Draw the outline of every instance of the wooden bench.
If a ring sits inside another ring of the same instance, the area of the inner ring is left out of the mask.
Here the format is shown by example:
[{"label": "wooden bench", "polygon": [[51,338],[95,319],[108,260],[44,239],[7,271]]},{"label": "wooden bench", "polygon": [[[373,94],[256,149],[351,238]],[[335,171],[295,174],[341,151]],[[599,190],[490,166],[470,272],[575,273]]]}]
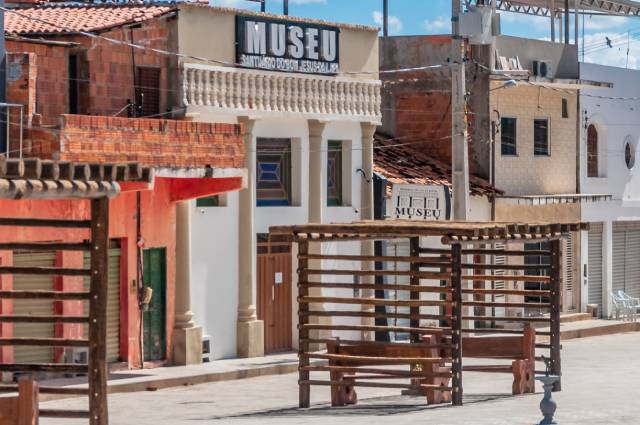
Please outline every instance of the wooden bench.
[{"label": "wooden bench", "polygon": [[[373,375],[356,375],[355,368],[365,366],[376,367],[386,364],[400,364],[393,359],[404,358],[438,358],[441,350],[423,346],[409,345],[386,345],[356,344],[342,345],[337,339],[327,343],[327,353],[351,358],[329,359],[329,367],[341,367],[330,370],[331,392],[331,400],[332,406],[341,406],[357,403],[357,394],[353,385],[347,385],[357,379],[374,379],[382,377],[394,376],[394,372],[397,373],[397,378],[401,380],[403,373],[406,377],[406,369],[397,371],[386,369],[384,374],[380,369],[362,369],[363,373],[369,372]],[[412,369],[424,372],[425,374],[434,373],[442,376],[428,376],[411,380],[414,386],[426,396],[429,404],[451,401],[451,393],[448,389],[450,371],[448,367],[444,367],[444,362],[425,361],[412,364]],[[442,391],[433,386],[444,387]],[[389,359],[389,363],[385,363],[384,359]],[[428,340],[436,340],[435,336]]]},{"label": "wooden bench", "polygon": [[[535,392],[535,331],[528,323],[523,330],[523,335],[495,336],[480,337],[464,336],[462,340],[462,354],[464,358],[499,359],[512,360],[511,365],[467,365],[463,365],[463,372],[509,373],[513,374],[512,394],[516,395]],[[444,342],[444,337],[440,334],[435,334],[437,342]],[[434,342],[433,335],[423,337],[424,341]],[[445,356],[446,352],[441,351],[440,355]]]},{"label": "wooden bench", "polygon": [[32,380],[23,379],[19,383],[19,391],[18,396],[4,397],[0,397],[0,425],[37,425],[39,422],[38,397],[38,384]]},{"label": "wooden bench", "polygon": [[463,366],[463,371],[469,371],[499,373],[513,373],[512,394],[516,395],[535,392],[535,331],[528,323],[524,328],[522,336],[499,336],[477,337],[463,337],[463,358],[504,359],[512,360],[511,365]]}]

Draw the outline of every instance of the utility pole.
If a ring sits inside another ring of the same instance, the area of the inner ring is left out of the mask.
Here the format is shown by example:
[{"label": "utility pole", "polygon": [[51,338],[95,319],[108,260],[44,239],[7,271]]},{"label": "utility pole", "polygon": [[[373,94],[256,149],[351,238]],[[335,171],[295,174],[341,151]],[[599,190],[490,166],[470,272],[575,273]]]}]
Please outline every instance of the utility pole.
[{"label": "utility pole", "polygon": [[388,0],[383,0],[383,35],[385,38],[388,37]]},{"label": "utility pole", "polygon": [[452,112],[452,172],[453,194],[453,218],[457,221],[467,220],[468,216],[469,190],[468,145],[467,138],[466,107],[465,48],[464,41],[460,34],[460,27],[459,23],[461,11],[461,0],[452,0],[452,38],[451,61],[452,93],[451,92]]},{"label": "utility pole", "polygon": [[289,13],[289,0],[283,0],[283,13],[286,17]]},{"label": "utility pole", "polygon": [[565,0],[564,5],[564,21],[565,29],[564,40],[565,44],[570,44],[570,15],[569,0]]}]

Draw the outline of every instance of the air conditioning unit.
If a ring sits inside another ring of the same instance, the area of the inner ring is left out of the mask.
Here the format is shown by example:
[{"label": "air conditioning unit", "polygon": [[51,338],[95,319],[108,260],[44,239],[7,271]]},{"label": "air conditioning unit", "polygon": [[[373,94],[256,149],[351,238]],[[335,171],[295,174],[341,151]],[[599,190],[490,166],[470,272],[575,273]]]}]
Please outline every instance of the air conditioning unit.
[{"label": "air conditioning unit", "polygon": [[207,363],[211,361],[211,337],[208,335],[203,335],[202,342],[202,359],[203,363]]},{"label": "air conditioning unit", "polygon": [[548,60],[533,60],[533,76],[543,78],[553,78],[552,61]]}]

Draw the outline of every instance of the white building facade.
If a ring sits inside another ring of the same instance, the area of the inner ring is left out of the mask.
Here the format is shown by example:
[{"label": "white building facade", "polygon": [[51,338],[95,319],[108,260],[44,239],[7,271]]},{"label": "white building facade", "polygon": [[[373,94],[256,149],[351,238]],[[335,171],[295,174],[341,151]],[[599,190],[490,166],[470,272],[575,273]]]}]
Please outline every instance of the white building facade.
[{"label": "white building facade", "polygon": [[[195,321],[210,341],[211,359],[260,356],[266,353],[291,350],[296,347],[295,284],[296,254],[289,242],[268,239],[269,226],[307,223],[344,222],[373,218],[372,160],[374,131],[381,121],[377,28],[344,25],[229,9],[185,5],[180,12],[180,51],[193,56],[220,59],[220,65],[185,59],[181,64],[183,100],[187,116],[198,122],[242,123],[244,127],[248,189],[221,197],[200,200],[192,205],[192,307]],[[323,253],[338,249],[325,243]]]},{"label": "white building facade", "polygon": [[583,273],[583,287],[587,288],[582,297],[583,309],[588,304],[599,304],[604,316],[611,316],[610,296],[612,292],[623,291],[632,296],[640,297],[640,169],[638,165],[637,151],[640,138],[640,122],[638,118],[640,103],[640,71],[592,64],[581,64],[580,70],[581,78],[612,83],[613,87],[608,89],[586,90],[581,91],[580,103],[582,111],[580,162],[580,185],[582,194],[595,194],[594,202],[582,204],[582,220],[591,222],[590,230],[583,234]]}]

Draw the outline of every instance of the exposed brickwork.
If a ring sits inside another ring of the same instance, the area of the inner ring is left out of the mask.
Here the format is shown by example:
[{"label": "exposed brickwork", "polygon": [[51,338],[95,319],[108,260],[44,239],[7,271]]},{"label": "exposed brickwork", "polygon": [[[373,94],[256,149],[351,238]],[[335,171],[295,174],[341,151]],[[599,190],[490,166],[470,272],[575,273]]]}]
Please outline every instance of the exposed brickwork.
[{"label": "exposed brickwork", "polygon": [[136,161],[146,166],[176,168],[203,168],[209,166],[215,168],[242,168],[244,160],[244,144],[241,125],[228,124],[199,123],[188,121],[145,119],[131,119],[115,117],[75,115],[63,115],[61,128],[49,131],[43,130],[36,136],[29,156],[75,161],[96,162],[117,162]]},{"label": "exposed brickwork", "polygon": [[[67,47],[58,45],[8,40],[6,46],[8,52],[15,53],[12,57],[16,58],[22,55],[21,60],[8,63],[8,86],[7,94],[9,102],[23,103],[26,98],[35,100],[35,109],[26,119],[29,123],[34,113],[41,115],[41,123],[45,125],[54,125],[58,123],[58,116],[67,112],[68,104],[68,58]],[[36,85],[22,86],[28,90],[36,89],[28,94],[16,92],[15,85],[12,92],[12,82],[36,77]],[[18,63],[27,61],[28,65]]]},{"label": "exposed brickwork", "polygon": [[[170,58],[164,55],[132,48],[125,45],[119,45],[100,39],[91,39],[81,36],[63,37],[70,41],[82,43],[86,48],[86,54],[83,59],[87,68],[84,72],[90,80],[85,93],[87,107],[78,111],[90,115],[107,115],[111,116],[119,112],[121,116],[127,116],[127,111],[121,112],[129,100],[134,101],[136,97],[135,85],[140,86],[137,82],[134,73],[134,67],[154,67],[160,69],[160,112],[168,112],[171,99],[168,82],[169,78]],[[172,21],[160,20],[151,20],[134,29],[124,29],[120,28],[104,33],[104,37],[142,44],[150,48],[170,50],[169,43]]]},{"label": "exposed brickwork", "polygon": [[450,163],[451,159],[451,99],[449,93],[433,92],[415,92],[413,93],[403,93],[396,96],[396,136],[402,140],[409,139],[422,142],[416,147],[435,158]]},{"label": "exposed brickwork", "polygon": [[[29,58],[20,60],[28,63],[28,68],[34,70],[37,80],[35,87],[27,86],[23,88],[34,91],[27,94],[10,91],[12,71],[16,81],[27,78],[27,68],[21,69],[18,62],[12,69],[10,64],[8,100],[24,104],[27,98],[35,98],[35,108],[26,119],[30,120],[33,113],[40,114],[39,121],[42,125],[58,125],[59,116],[70,112],[69,88],[71,84],[77,85],[78,99],[77,110],[80,114],[113,116],[118,113],[122,116],[127,116],[126,104],[137,99],[136,87],[141,85],[137,83],[134,71],[135,67],[154,67],[160,69],[160,96],[159,109],[161,113],[167,112],[173,101],[173,92],[169,91],[170,65],[170,58],[164,55],[132,48],[127,46],[114,44],[101,39],[95,39],[77,35],[62,35],[54,37],[58,41],[77,43],[79,45],[45,43],[34,41],[7,40],[7,51],[18,55],[29,54]],[[117,28],[103,34],[110,38],[143,44],[151,48],[171,50],[168,44],[174,21],[159,19],[147,21],[139,27],[132,29]],[[76,55],[78,64],[76,79],[70,79],[69,68],[69,55]]]}]

